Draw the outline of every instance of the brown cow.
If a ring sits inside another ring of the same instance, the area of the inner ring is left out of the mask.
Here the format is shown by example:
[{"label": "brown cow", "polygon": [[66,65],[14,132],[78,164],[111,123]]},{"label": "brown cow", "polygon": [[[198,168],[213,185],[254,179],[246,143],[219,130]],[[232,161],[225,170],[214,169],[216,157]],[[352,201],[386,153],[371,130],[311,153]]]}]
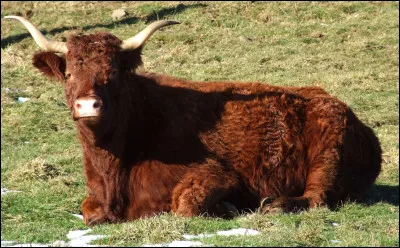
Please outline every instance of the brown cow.
[{"label": "brown cow", "polygon": [[20,17],[7,16],[22,22],[30,32],[39,46],[48,51],[34,54],[33,65],[47,76],[55,78],[63,83],[67,102],[78,130],[78,136],[82,145],[88,196],[81,205],[86,225],[131,220],[169,211],[185,216],[194,216],[207,213],[212,216],[226,216],[231,209],[242,211],[259,207],[262,213],[274,211],[294,212],[322,205],[334,206],[347,199],[359,200],[374,182],[381,170],[381,150],[379,142],[371,129],[360,122],[348,106],[318,87],[280,87],[257,83],[192,82],[163,75],[139,73],[135,70],[142,63],[141,52],[144,44],[154,31],[162,27],[177,23],[169,21],[156,21],[133,38],[123,41],[108,33],[101,33],[69,37],[66,43],[47,40],[30,22]]}]

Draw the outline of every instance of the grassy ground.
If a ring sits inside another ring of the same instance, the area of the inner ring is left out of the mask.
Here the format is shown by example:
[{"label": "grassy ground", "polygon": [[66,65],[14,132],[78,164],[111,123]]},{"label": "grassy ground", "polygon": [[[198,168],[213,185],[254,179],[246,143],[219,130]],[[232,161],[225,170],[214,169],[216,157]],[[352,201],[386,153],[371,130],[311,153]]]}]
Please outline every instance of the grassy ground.
[{"label": "grassy ground", "polygon": [[[219,230],[241,227],[256,229],[262,233],[258,236],[230,238],[217,236],[201,239],[203,243],[221,246],[399,246],[399,114],[398,110],[399,48],[399,2],[159,2],[158,2],[7,2],[1,1],[1,187],[24,191],[1,196],[1,239],[24,242],[47,243],[66,238],[67,231],[85,228],[83,222],[70,214],[80,212],[80,204],[85,196],[85,182],[83,174],[81,149],[75,134],[76,130],[65,103],[62,85],[48,80],[37,72],[31,64],[32,54],[40,49],[19,22],[2,19],[6,15],[16,14],[27,16],[49,37],[62,41],[72,33],[83,32],[109,31],[122,39],[132,36],[151,22],[158,19],[178,20],[182,23],[155,33],[148,42],[142,54],[146,70],[196,80],[259,81],[277,85],[318,85],[348,104],[361,119],[374,130],[381,142],[383,150],[383,170],[367,198],[365,204],[346,204],[336,211],[321,208],[298,214],[260,216],[256,214],[243,215],[232,220],[207,219],[202,217],[187,219],[165,214],[150,219],[115,225],[104,225],[93,228],[93,234],[109,234],[109,238],[95,243],[124,246],[166,242],[181,238],[182,234],[214,233]],[[123,7],[129,15],[119,21],[111,21],[112,10]],[[18,103],[18,97],[29,97],[26,103]]]}]

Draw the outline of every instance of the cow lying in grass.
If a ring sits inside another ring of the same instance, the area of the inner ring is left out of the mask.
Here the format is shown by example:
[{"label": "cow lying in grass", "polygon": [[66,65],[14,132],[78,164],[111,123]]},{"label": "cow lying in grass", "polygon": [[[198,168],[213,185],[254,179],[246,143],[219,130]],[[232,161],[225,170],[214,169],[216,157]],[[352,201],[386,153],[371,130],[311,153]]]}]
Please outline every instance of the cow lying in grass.
[{"label": "cow lying in grass", "polygon": [[88,195],[81,205],[86,225],[130,220],[170,211],[183,216],[193,216],[204,214],[215,216],[227,216],[231,210],[241,211],[259,208],[264,213],[275,211],[293,212],[323,205],[334,206],[344,200],[360,200],[379,174],[381,167],[381,150],[379,142],[372,130],[360,122],[348,106],[318,87],[280,87],[257,83],[193,82],[164,75],[138,73],[135,69],[142,63],[141,52],[146,40],[158,29],[178,22],[166,21],[154,22],[134,37],[123,41],[108,33],[72,36],[65,43],[47,40],[34,25],[21,17],[7,16],[22,22],[42,49],[47,50],[33,55],[33,65],[47,76],[57,79],[63,83],[67,102],[76,125],[83,150],[84,166],[87,183]]}]

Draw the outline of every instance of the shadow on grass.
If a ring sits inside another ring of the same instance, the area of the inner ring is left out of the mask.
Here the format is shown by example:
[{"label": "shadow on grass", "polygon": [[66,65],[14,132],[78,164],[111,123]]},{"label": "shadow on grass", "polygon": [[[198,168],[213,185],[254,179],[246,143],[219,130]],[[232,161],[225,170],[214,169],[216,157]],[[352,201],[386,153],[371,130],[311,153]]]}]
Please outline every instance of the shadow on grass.
[{"label": "shadow on grass", "polygon": [[399,185],[395,186],[383,185],[378,185],[374,184],[366,197],[364,203],[368,205],[373,205],[380,202],[384,202],[395,206],[399,206]]},{"label": "shadow on grass", "polygon": [[[378,185],[374,184],[368,191],[363,200],[359,201],[360,200],[354,200],[354,202],[365,206],[370,206],[374,205],[378,203],[386,203],[395,206],[399,206],[399,185],[395,186],[385,185]],[[353,202],[353,200],[348,200],[341,202],[336,205],[329,206],[328,208],[332,211],[339,211],[342,206],[346,203]]]},{"label": "shadow on grass", "polygon": [[[48,34],[53,35],[63,32],[67,30],[71,30],[75,29],[85,31],[95,28],[105,28],[109,29],[122,24],[127,24],[132,25],[137,23],[142,20],[146,23],[152,22],[159,19],[163,19],[164,17],[182,12],[190,8],[206,7],[208,5],[198,3],[196,4],[187,5],[183,4],[179,4],[174,7],[164,8],[158,11],[156,11],[143,18],[133,17],[124,18],[124,19],[106,24],[100,24],[88,25],[83,27],[75,26],[66,26],[58,28],[53,29],[49,31],[44,30],[40,30],[44,35]],[[28,33],[24,33],[18,35],[10,36],[4,39],[1,39],[1,48],[3,49],[11,44],[19,42],[22,40],[32,36]]]},{"label": "shadow on grass", "polygon": [[[88,25],[83,27],[75,26],[66,26],[58,28],[53,29],[49,31],[41,29],[38,29],[45,35],[49,34],[54,35],[63,32],[67,30],[73,30],[75,29],[85,31],[95,28],[99,27],[102,28],[111,28],[117,25],[122,24],[135,24],[141,20],[137,17],[129,17],[116,22],[112,22],[107,24],[102,24]],[[3,49],[9,45],[15,43],[19,42],[24,39],[30,37],[31,37],[30,33],[24,33],[18,35],[10,36],[6,38],[1,40],[1,48]]]},{"label": "shadow on grass", "polygon": [[158,11],[156,11],[146,17],[145,18],[145,23],[147,24],[151,22],[155,21],[159,19],[163,19],[165,16],[172,15],[185,11],[187,9],[192,8],[205,7],[208,5],[200,3],[190,5],[180,4],[174,7],[164,8]]}]

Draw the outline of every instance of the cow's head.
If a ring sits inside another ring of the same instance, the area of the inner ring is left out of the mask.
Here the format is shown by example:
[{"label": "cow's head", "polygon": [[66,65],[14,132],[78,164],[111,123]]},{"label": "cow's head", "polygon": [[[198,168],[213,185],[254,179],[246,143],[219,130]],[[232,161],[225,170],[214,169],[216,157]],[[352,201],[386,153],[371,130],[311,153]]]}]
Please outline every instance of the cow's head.
[{"label": "cow's head", "polygon": [[[179,22],[169,21],[157,21],[151,24],[135,36],[123,41],[112,35],[107,33],[100,33],[88,35],[78,35],[69,37],[67,42],[60,42],[48,40],[32,23],[21,17],[17,16],[7,16],[4,18],[15,19],[24,24],[36,42],[44,51],[35,54],[33,58],[33,65],[48,77],[55,78],[64,83],[67,102],[71,110],[73,119],[83,122],[95,123],[103,116],[112,111],[113,107],[121,92],[121,84],[126,83],[125,76],[134,70],[142,63],[140,54],[143,46],[147,40],[156,30],[168,25],[177,24]],[[55,53],[61,54],[60,56]]]}]

